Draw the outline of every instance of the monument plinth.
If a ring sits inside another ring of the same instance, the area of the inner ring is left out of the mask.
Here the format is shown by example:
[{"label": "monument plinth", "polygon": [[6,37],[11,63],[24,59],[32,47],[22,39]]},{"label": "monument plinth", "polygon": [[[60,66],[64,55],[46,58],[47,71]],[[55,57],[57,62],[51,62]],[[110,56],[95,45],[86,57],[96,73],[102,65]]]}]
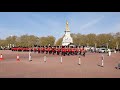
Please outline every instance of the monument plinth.
[{"label": "monument plinth", "polygon": [[62,43],[62,46],[66,46],[70,44],[71,43],[73,43],[73,40],[71,36],[70,35],[70,30],[68,24],[68,20],[66,23],[66,27],[65,32]]}]

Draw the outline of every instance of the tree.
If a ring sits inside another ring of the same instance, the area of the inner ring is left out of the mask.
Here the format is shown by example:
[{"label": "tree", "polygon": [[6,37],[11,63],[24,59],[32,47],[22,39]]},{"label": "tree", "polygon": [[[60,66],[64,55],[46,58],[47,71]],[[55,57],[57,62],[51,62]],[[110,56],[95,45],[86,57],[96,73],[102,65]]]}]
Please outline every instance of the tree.
[{"label": "tree", "polygon": [[43,46],[48,46],[50,44],[52,47],[54,45],[55,41],[55,37],[51,36],[46,36],[48,37],[40,37],[40,45]]},{"label": "tree", "polygon": [[47,39],[47,45],[51,44],[49,45],[54,46],[55,42],[55,37],[53,36],[48,36]]},{"label": "tree", "polygon": [[17,43],[16,38],[17,40],[17,36],[10,36],[6,38],[6,44],[10,46],[11,43],[11,47]]},{"label": "tree", "polygon": [[86,35],[87,41],[87,43],[91,46],[95,46],[95,42],[96,44],[97,42],[96,34],[91,34],[93,33]]},{"label": "tree", "polygon": [[57,46],[61,46],[62,44],[63,37],[61,38],[59,38],[56,43],[55,45]]},{"label": "tree", "polygon": [[1,46],[5,47],[7,44],[6,40],[1,40],[0,38],[0,46]]},{"label": "tree", "polygon": [[116,41],[116,48],[118,46],[119,49],[120,47],[120,32],[117,32],[114,36],[114,37]]},{"label": "tree", "polygon": [[38,41],[38,37],[37,37],[33,35],[29,35],[25,34],[27,35],[22,35],[21,37],[17,38],[18,42],[17,41],[17,45],[24,47],[30,47],[36,45]]},{"label": "tree", "polygon": [[76,45],[81,45],[82,46],[87,44],[87,40],[86,35],[83,35],[79,33],[77,34],[72,34],[71,36],[73,39],[73,43]]},{"label": "tree", "polygon": [[33,45],[38,45],[37,41],[38,43],[38,37],[33,35],[29,35],[28,38],[28,47],[35,46]]},{"label": "tree", "polygon": [[[114,48],[118,46],[119,49],[120,47],[120,32],[118,32],[116,33],[100,34],[97,35],[92,33],[86,35],[84,34],[76,33],[78,34],[72,33],[71,36],[73,38],[73,42],[75,45],[79,45],[83,46],[84,45],[95,46],[96,43],[99,48],[102,45],[109,46],[109,48]],[[64,36],[60,38],[56,41],[56,44],[55,41],[55,37],[53,36],[42,37],[38,37],[33,35],[29,35],[25,34],[27,35],[23,35],[19,37],[15,36],[9,36],[4,40],[0,39],[0,46],[6,47],[7,46],[9,45],[7,44],[15,44],[16,46],[29,47],[36,45],[44,46],[48,46],[50,44],[51,46],[56,45],[62,45],[62,41]]]}]

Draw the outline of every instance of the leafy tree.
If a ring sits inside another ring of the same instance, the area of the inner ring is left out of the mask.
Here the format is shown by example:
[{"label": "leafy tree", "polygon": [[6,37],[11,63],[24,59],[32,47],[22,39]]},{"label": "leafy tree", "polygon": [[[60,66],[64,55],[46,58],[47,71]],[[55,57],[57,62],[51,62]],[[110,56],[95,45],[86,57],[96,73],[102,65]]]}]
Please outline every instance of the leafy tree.
[{"label": "leafy tree", "polygon": [[55,41],[55,37],[51,36],[46,36],[48,37],[40,37],[40,45],[43,46],[48,46],[50,44],[52,47],[54,45]]},{"label": "leafy tree", "polygon": [[63,37],[61,38],[59,38],[56,43],[55,45],[57,46],[61,46],[62,44]]}]

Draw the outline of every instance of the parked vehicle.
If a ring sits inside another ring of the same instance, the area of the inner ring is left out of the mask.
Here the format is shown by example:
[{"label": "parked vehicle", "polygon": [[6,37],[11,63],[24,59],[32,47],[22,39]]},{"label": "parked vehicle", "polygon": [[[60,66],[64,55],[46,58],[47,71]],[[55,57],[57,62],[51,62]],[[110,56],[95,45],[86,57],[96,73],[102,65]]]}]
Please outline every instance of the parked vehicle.
[{"label": "parked vehicle", "polygon": [[101,53],[105,53],[109,51],[105,48],[99,48],[98,52]]}]

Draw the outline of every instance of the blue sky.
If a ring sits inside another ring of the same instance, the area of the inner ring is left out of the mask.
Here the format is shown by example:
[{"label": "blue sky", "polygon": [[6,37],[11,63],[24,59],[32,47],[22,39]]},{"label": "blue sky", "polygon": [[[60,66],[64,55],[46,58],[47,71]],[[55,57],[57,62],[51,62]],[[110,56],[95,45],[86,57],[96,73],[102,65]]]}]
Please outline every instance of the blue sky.
[{"label": "blue sky", "polygon": [[52,35],[57,39],[61,37],[62,37],[63,33],[64,35],[66,20],[67,20],[69,24],[69,26],[71,33],[77,33],[86,34],[93,33],[97,34],[104,33],[112,33],[120,32],[120,12],[0,12],[0,39],[4,39],[9,36],[12,35],[20,36],[25,34],[39,36],[37,37]]}]

